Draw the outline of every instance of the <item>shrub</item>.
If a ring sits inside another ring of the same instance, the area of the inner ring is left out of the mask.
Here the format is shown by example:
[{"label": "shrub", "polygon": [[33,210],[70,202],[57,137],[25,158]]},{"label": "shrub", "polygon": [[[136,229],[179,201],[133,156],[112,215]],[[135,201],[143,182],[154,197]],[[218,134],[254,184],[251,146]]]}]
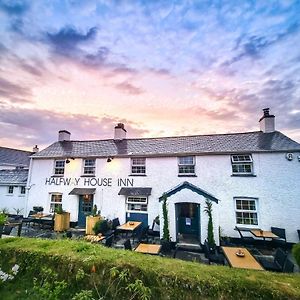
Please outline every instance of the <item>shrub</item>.
[{"label": "shrub", "polygon": [[299,267],[300,267],[300,243],[296,244],[293,247],[292,252],[295,259]]},{"label": "shrub", "polygon": [[106,219],[102,219],[98,221],[93,228],[93,232],[94,231],[96,235],[99,234],[99,233],[104,234],[109,230],[109,225],[107,220]]}]

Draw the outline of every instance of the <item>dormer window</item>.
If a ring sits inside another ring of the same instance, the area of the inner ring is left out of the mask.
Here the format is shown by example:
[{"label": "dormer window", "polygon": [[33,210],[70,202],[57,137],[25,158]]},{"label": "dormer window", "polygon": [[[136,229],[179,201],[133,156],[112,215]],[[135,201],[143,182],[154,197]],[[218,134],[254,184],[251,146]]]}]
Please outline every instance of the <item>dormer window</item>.
[{"label": "dormer window", "polygon": [[95,159],[84,159],[83,174],[84,175],[91,175],[89,176],[95,175],[95,171],[96,161]]},{"label": "dormer window", "polygon": [[231,155],[232,173],[234,175],[249,175],[253,174],[253,162],[251,154],[238,154],[234,155]]},{"label": "dormer window", "polygon": [[193,156],[185,156],[183,157],[179,157],[178,160],[178,172],[179,176],[191,175],[195,175],[195,157]]},{"label": "dormer window", "polygon": [[54,175],[64,175],[65,165],[65,160],[55,160]]}]

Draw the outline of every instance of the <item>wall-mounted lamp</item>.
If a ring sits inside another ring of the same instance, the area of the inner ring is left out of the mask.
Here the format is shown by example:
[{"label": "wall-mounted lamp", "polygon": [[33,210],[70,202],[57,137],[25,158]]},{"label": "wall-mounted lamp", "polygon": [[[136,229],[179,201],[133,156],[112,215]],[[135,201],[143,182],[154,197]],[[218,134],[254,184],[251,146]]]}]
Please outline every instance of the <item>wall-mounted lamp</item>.
[{"label": "wall-mounted lamp", "polygon": [[107,162],[111,162],[113,159],[113,157],[108,157],[107,160]]},{"label": "wall-mounted lamp", "polygon": [[75,158],[71,157],[73,158],[68,159],[70,158],[66,158],[66,162],[65,160],[66,164],[68,164],[70,163],[70,159],[75,160]]}]

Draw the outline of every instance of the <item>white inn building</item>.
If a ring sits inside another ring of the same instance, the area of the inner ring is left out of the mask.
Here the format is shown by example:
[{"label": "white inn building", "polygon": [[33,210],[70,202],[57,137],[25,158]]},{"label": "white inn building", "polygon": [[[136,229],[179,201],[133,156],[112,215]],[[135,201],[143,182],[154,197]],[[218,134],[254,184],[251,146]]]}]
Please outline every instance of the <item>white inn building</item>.
[{"label": "white inn building", "polygon": [[216,241],[218,241],[219,227],[224,236],[238,237],[234,226],[270,230],[271,226],[285,228],[288,242],[297,242],[297,230],[300,226],[300,145],[275,129],[275,117],[266,109],[260,121],[260,131],[242,133],[130,139],[126,138],[126,131],[123,124],[119,124],[115,127],[114,138],[106,140],[81,141],[71,140],[71,134],[64,130],[59,132],[58,141],[41,151],[31,156],[27,187],[26,214],[35,206],[42,206],[45,212],[52,212],[56,206],[62,205],[63,209],[71,213],[71,221],[83,227],[85,223],[85,216],[91,212],[92,205],[96,204],[102,215],[110,219],[118,217],[121,223],[127,220],[138,220],[149,226],[159,214],[162,225],[162,204],[160,200],[163,194],[167,195],[169,226],[171,238],[175,242],[182,234],[189,234],[198,238],[202,244],[207,237],[207,216],[204,211],[206,198],[213,202],[213,221]]}]

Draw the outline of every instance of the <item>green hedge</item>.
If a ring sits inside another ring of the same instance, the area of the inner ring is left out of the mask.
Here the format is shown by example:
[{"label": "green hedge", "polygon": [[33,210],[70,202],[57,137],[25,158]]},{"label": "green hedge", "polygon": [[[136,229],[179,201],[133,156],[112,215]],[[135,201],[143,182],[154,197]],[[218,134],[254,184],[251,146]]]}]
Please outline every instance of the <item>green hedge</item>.
[{"label": "green hedge", "polygon": [[262,299],[300,299],[300,274],[279,274],[268,272],[233,269],[226,266],[210,266],[193,262],[188,262],[162,257],[156,257],[123,250],[110,249],[99,245],[89,244],[83,241],[30,239],[24,238],[9,238],[0,240],[0,259],[1,269],[8,273],[15,263],[21,267],[14,279],[0,284],[0,299],[73,299],[106,299]]},{"label": "green hedge", "polygon": [[299,267],[300,267],[300,243],[294,245],[292,250],[293,256],[294,256]]}]

